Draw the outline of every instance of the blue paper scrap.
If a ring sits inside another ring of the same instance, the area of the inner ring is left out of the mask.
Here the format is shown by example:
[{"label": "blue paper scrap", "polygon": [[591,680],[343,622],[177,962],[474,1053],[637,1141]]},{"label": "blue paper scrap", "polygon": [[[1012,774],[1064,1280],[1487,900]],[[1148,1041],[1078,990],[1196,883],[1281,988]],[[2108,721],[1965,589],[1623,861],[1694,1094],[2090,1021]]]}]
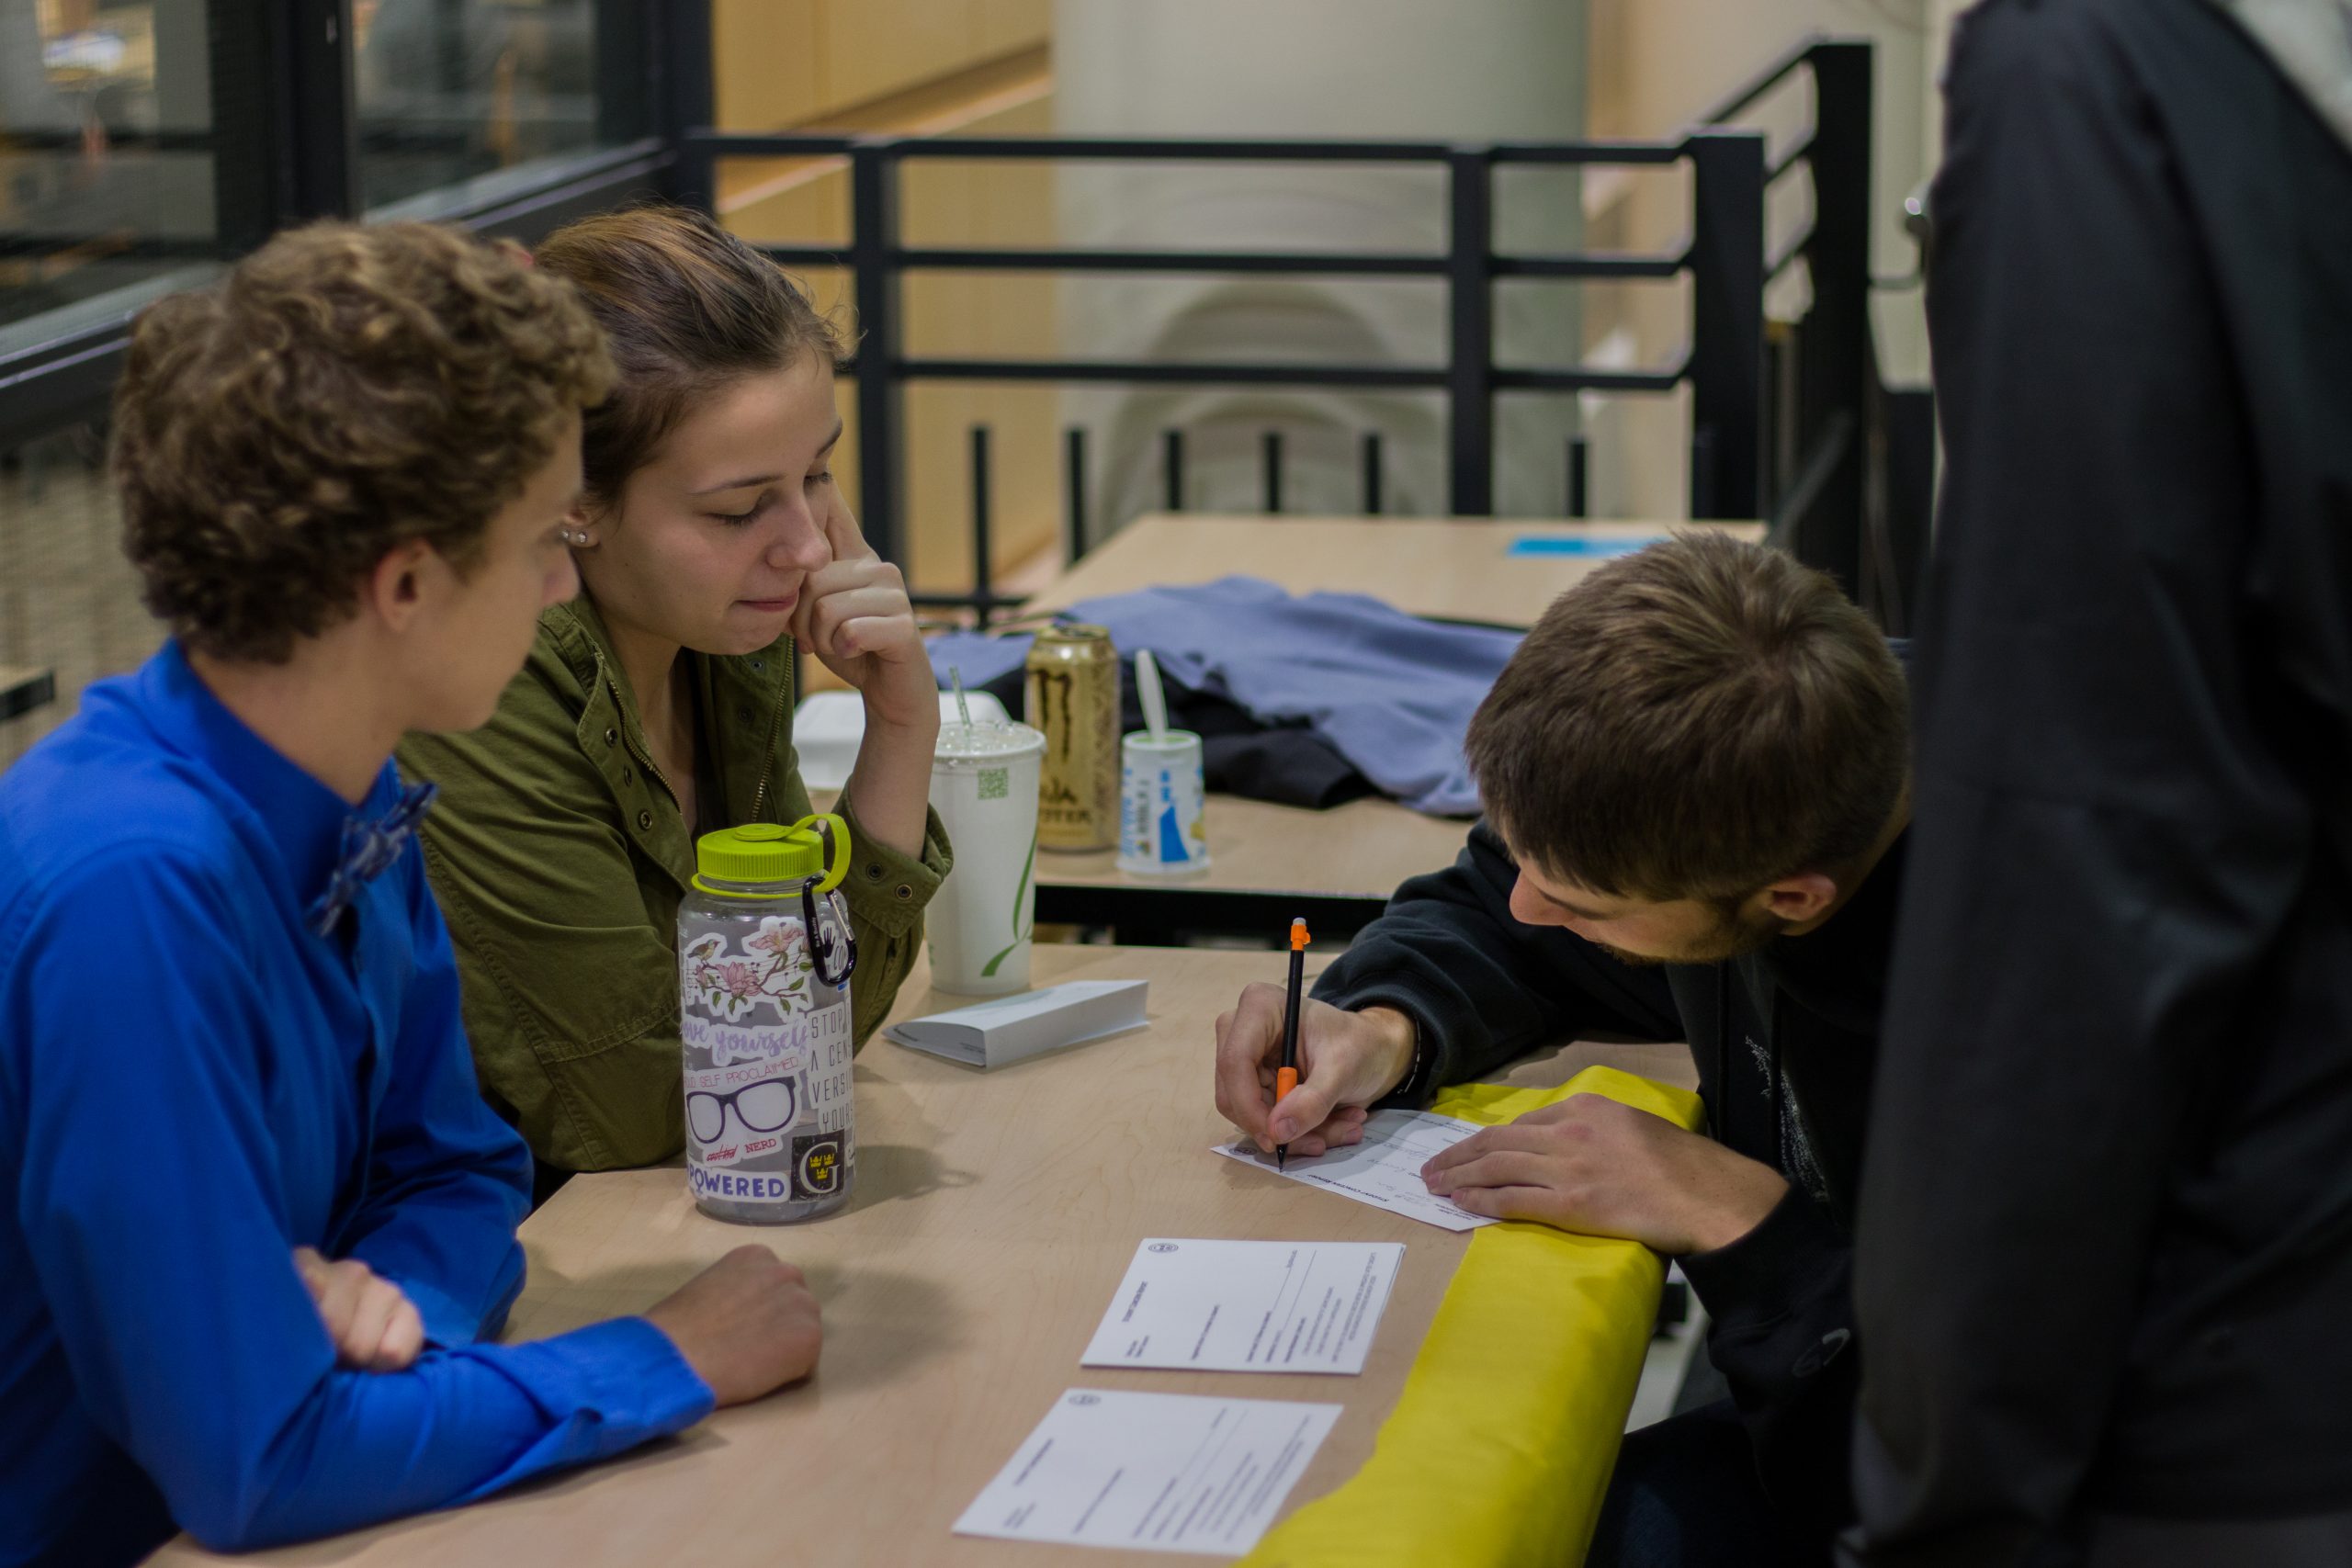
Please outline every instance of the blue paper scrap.
[{"label": "blue paper scrap", "polygon": [[1581,536],[1521,536],[1508,547],[1507,554],[1515,557],[1533,556],[1594,558],[1630,554],[1662,541],[1666,535],[1637,536],[1585,537]]}]

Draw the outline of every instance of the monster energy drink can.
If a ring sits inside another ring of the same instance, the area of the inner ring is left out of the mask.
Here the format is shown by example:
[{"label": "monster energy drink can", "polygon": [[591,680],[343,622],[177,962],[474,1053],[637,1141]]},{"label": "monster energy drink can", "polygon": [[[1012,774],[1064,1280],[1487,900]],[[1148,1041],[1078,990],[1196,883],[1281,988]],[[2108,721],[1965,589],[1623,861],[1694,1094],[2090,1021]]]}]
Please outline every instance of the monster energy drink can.
[{"label": "monster energy drink can", "polygon": [[1046,744],[1041,766],[1037,840],[1042,850],[1100,851],[1117,842],[1119,821],[1121,679],[1117,655],[1107,630],[1098,626],[1066,624],[1048,626],[1038,634],[1025,662],[1025,700],[1028,723],[1044,733]]}]

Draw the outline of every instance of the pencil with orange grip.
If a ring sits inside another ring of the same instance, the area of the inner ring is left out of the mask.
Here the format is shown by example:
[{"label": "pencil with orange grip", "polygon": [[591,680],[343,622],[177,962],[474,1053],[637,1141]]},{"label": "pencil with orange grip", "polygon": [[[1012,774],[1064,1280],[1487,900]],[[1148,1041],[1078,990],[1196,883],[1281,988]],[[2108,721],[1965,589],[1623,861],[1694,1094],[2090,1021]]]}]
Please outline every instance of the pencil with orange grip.
[{"label": "pencil with orange grip", "polygon": [[[1302,998],[1305,952],[1311,939],[1304,918],[1293,919],[1290,931],[1290,956],[1281,1061],[1276,1080],[1276,1105],[1298,1086],[1297,1050]],[[1287,1142],[1277,1146],[1278,1171],[1286,1168]]]}]

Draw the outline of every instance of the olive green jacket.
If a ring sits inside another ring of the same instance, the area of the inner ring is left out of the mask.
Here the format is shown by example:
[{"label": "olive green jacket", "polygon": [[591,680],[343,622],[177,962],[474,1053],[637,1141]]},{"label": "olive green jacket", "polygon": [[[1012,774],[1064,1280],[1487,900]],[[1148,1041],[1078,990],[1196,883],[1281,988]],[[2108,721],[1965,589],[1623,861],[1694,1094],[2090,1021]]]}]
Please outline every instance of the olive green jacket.
[{"label": "olive green jacket", "polygon": [[[675,916],[694,867],[693,843],[679,803],[653,764],[638,710],[600,618],[585,596],[543,613],[534,649],[487,726],[469,733],[411,737],[399,752],[403,773],[441,786],[420,832],[429,875],[453,937],[462,985],[464,1016],[485,1097],[520,1130],[541,1162],[571,1172],[650,1164],[678,1154],[684,1140]],[[812,809],[791,745],[793,646],[788,638],[748,656],[686,655],[696,696],[705,785],[697,804],[703,830],[755,820],[792,822]],[[862,1044],[883,1018],[922,945],[923,910],[953,862],[935,814],[920,863],[869,840],[844,804],[854,856],[842,888],[860,950],[852,987],[854,1040]]]}]

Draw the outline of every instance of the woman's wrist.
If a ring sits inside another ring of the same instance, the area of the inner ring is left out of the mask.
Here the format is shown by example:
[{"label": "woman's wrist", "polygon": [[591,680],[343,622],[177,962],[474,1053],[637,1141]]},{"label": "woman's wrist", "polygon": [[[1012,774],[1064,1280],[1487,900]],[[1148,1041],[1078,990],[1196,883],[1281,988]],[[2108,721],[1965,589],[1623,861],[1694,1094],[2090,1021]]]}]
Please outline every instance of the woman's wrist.
[{"label": "woman's wrist", "polygon": [[890,738],[890,744],[918,747],[922,750],[927,764],[941,728],[937,687],[925,685],[919,690],[884,694],[870,688],[860,694],[864,703],[865,732],[870,738],[879,732]]},{"label": "woman's wrist", "polygon": [[867,726],[843,796],[854,807],[867,836],[884,846],[911,858],[921,859],[927,833],[929,788],[939,726],[935,705],[929,723],[900,724],[876,718],[869,709]]},{"label": "woman's wrist", "polygon": [[866,705],[865,730],[867,737],[886,736],[892,744],[906,744],[921,747],[927,757],[934,746],[942,724],[935,701],[927,713],[921,710],[909,714],[878,709],[870,699]]}]

